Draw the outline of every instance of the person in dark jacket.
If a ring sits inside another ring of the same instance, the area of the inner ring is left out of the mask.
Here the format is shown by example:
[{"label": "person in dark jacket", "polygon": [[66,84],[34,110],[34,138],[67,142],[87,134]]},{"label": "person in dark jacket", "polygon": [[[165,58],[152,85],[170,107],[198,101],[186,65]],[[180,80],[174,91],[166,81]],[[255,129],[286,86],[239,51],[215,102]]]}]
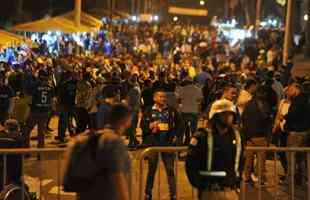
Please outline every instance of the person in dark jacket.
[{"label": "person in dark jacket", "polygon": [[188,154],[186,160],[186,174],[191,184],[198,189],[199,197],[200,200],[210,200],[214,199],[221,200],[235,200],[239,199],[236,189],[240,186],[241,174],[241,167],[240,163],[242,155],[242,143],[239,131],[233,126],[236,113],[236,108],[232,102],[224,99],[214,101],[209,114],[210,124],[210,129],[200,128],[190,142]]},{"label": "person in dark jacket", "polygon": [[[260,86],[255,93],[253,98],[246,106],[243,113],[242,118],[242,131],[245,136],[246,140],[246,146],[258,146],[263,147],[267,146],[268,141],[268,137],[270,136],[272,126],[271,109],[270,105],[268,103],[268,95],[265,86]],[[245,163],[245,182],[251,182],[251,172],[253,168],[254,155],[251,151],[245,154],[246,158]],[[265,156],[263,153],[261,158],[263,173],[265,172]]]},{"label": "person in dark jacket", "polygon": [[65,134],[68,127],[69,129],[69,115],[73,113],[73,110],[75,106],[76,96],[77,81],[72,72],[68,71],[67,71],[65,72],[64,72],[63,76],[57,88],[57,98],[60,110],[58,128],[58,136],[54,139],[56,139],[58,144],[62,145],[66,143],[68,142],[65,138]]},{"label": "person in dark jacket", "polygon": [[[167,98],[166,94],[163,90],[159,90],[154,93],[154,105],[151,107],[146,109],[142,117],[141,126],[143,133],[144,144],[148,146],[172,146],[176,144],[181,144],[180,140],[182,135],[182,131],[184,127],[182,118],[178,112],[173,108],[167,105]],[[176,199],[176,183],[174,173],[174,154],[168,153],[162,153],[162,157],[165,167],[166,173],[168,177],[168,181],[170,192],[170,196],[171,200]],[[152,192],[155,175],[158,164],[158,154],[150,157],[148,161],[149,162],[147,179],[145,191],[146,196],[145,197],[146,200],[152,200]]]},{"label": "person in dark jacket", "polygon": [[26,126],[22,131],[25,138],[25,147],[28,148],[30,147],[30,136],[33,129],[38,124],[38,148],[43,148],[45,144],[45,136],[47,124],[50,113],[52,109],[53,101],[55,95],[55,91],[53,86],[49,83],[48,78],[48,74],[46,70],[40,70],[38,73],[38,77],[35,81],[31,88],[32,88],[31,92],[32,100],[30,108],[30,114],[26,122]]},{"label": "person in dark jacket", "polygon": [[[306,138],[308,137],[309,121],[309,107],[308,103],[307,98],[303,95],[301,86],[296,83],[292,83],[288,88],[287,95],[291,102],[287,115],[283,118],[287,121],[285,127],[289,134],[288,133],[287,147],[302,147],[306,146]],[[298,154],[296,156],[296,162],[297,166],[295,179],[299,185],[305,182],[306,173],[304,165],[305,157],[304,159],[302,155]],[[291,160],[288,153],[288,166],[291,166],[290,163]],[[291,175],[289,173],[288,177]]]},{"label": "person in dark jacket", "polygon": [[[0,131],[0,148],[8,149],[9,148],[21,148],[23,145],[23,139],[20,133],[20,129],[19,124],[16,120],[10,119],[9,119],[5,121],[4,130]],[[7,161],[6,176],[7,174],[6,184],[17,184],[21,185],[22,177],[22,160],[20,155],[7,155]],[[0,191],[2,191],[3,182],[3,175],[4,170],[3,169],[4,165],[2,157],[1,156],[0,167]]]}]

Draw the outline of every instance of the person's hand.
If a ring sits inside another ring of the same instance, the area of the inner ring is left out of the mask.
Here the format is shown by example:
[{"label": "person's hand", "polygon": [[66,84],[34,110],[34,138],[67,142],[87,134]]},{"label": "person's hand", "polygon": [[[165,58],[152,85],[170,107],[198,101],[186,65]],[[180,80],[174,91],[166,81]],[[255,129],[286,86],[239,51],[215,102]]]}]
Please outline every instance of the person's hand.
[{"label": "person's hand", "polygon": [[152,133],[157,133],[159,129],[158,124],[159,126],[159,121],[155,121],[155,122],[150,123],[149,128],[151,129]]}]

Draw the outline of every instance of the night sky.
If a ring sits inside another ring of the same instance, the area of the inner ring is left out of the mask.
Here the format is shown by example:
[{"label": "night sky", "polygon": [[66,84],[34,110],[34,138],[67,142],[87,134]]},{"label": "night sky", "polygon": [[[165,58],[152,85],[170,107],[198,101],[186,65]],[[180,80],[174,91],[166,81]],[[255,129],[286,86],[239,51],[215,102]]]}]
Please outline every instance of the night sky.
[{"label": "night sky", "polygon": [[[35,19],[40,18],[46,15],[49,9],[50,1],[52,6],[55,13],[53,14],[56,14],[68,11],[73,9],[74,5],[74,0],[24,0],[23,7],[24,14],[22,18],[25,19]],[[3,24],[5,21],[14,20],[12,21],[20,20],[21,16],[17,16],[17,2],[20,0],[1,0],[0,3],[0,13],[1,11],[0,19]]]}]

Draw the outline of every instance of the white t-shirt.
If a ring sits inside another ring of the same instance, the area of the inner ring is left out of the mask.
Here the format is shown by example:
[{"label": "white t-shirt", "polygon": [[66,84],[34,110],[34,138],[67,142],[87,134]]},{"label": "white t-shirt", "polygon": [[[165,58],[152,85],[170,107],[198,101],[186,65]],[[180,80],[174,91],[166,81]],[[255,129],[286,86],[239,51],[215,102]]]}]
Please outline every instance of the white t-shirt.
[{"label": "white t-shirt", "polygon": [[180,108],[180,112],[185,113],[198,113],[199,111],[199,101],[204,98],[203,97],[202,90],[198,87],[195,85],[188,85],[180,88],[178,93],[181,100]]},{"label": "white t-shirt", "polygon": [[242,114],[247,103],[252,99],[252,95],[247,91],[245,90],[241,90],[241,91],[238,98],[237,103],[238,111],[239,109],[240,114]]}]

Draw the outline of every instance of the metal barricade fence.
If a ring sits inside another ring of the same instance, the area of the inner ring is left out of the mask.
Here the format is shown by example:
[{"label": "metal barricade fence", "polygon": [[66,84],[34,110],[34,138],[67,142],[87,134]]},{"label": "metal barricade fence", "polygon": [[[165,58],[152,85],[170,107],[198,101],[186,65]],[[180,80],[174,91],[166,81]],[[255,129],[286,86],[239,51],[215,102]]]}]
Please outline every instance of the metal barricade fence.
[{"label": "metal barricade fence", "polygon": [[[43,166],[44,158],[50,155],[53,161],[56,155],[56,166],[57,170],[56,174],[57,192],[57,198],[53,198],[60,200],[61,196],[62,175],[61,168],[62,157],[66,149],[58,148],[27,149],[23,149],[19,148],[20,149],[0,149],[0,156],[2,159],[3,166],[2,167],[2,174],[3,188],[8,184],[12,184],[7,182],[8,174],[7,175],[8,165],[8,160],[10,156],[20,156],[21,162],[21,187],[21,200],[24,200],[25,186],[25,163],[33,161],[34,158],[36,163],[37,164],[33,165],[38,167],[37,173],[39,181],[39,189],[38,196],[40,200],[43,199],[42,190],[43,192],[43,187],[42,183],[43,177],[43,170],[44,170]],[[53,170],[53,165],[52,167],[49,162],[50,168],[51,166],[50,170]],[[35,157],[29,158],[34,155]]]},{"label": "metal barricade fence", "polygon": [[[248,194],[248,184],[243,182],[241,188],[241,200],[254,199],[262,200],[277,199],[283,199],[287,196],[289,200],[300,199],[305,199],[310,200],[310,148],[296,147],[297,148],[267,147],[246,147],[245,152],[252,152],[257,154],[258,160],[257,158],[258,170],[258,185],[257,198],[253,196],[249,197],[245,196]],[[304,197],[302,193],[302,198],[295,198],[296,192],[295,193],[296,188],[295,181],[295,169],[296,165],[295,160],[295,155],[298,153],[306,153],[306,160],[303,160],[306,162],[307,174],[305,175],[307,178],[306,193],[307,193]],[[284,191],[282,195],[280,193],[280,183],[278,175],[279,175],[278,157],[277,153],[281,153],[280,152],[288,154],[288,173],[289,175],[287,184],[283,184],[289,186],[288,191]],[[273,185],[263,185],[263,180],[262,167],[262,155],[268,153],[273,155],[273,171],[274,169],[273,177],[274,177],[273,181]],[[263,196],[266,194],[266,189],[263,193],[264,188],[274,189],[273,196],[267,197]]]},{"label": "metal barricade fence", "polygon": [[[163,153],[170,153],[174,155],[174,167],[176,187],[176,198],[185,200],[190,199],[197,199],[196,193],[187,180],[184,170],[185,166],[184,162],[181,162],[179,154],[186,153],[187,151],[187,147],[151,147],[139,152],[135,152],[133,158],[133,167],[129,174],[130,200],[144,200],[145,180],[145,171],[147,171],[147,164],[144,162],[151,156],[157,154],[159,158],[157,170],[157,183],[155,184],[154,190],[157,186],[157,198],[152,198],[157,200],[164,199],[162,197],[170,193],[163,194],[168,187],[163,188],[162,181],[161,162]],[[274,189],[274,195],[273,199],[283,199],[279,192],[280,187],[278,175],[279,173],[278,158],[277,153],[284,152],[289,155],[289,174],[291,175],[289,178],[289,199],[291,200],[295,199],[296,190],[294,182],[295,168],[295,153],[306,153],[307,175],[308,179],[307,186],[307,195],[302,198],[310,200],[310,148],[288,148],[266,147],[246,147],[245,152],[252,151],[258,155],[258,183],[257,192],[250,194],[255,195],[257,194],[257,199],[253,196],[246,198],[248,186],[242,182],[240,199],[244,200],[248,199],[269,200],[263,196],[263,190],[265,186],[262,185],[262,170],[261,158],[264,152],[273,154],[274,176],[272,188]],[[57,190],[56,194],[57,198],[52,199],[62,199],[62,170],[61,172],[64,152],[65,154],[66,149],[56,148],[45,148],[43,149],[0,149],[0,156],[3,162],[3,169],[1,169],[3,174],[2,181],[6,183],[8,157],[12,155],[20,155],[23,165],[27,164],[29,155],[39,156],[35,164],[38,168],[37,173],[39,180],[39,191],[38,195],[41,200],[43,196],[43,188],[42,181],[44,176],[43,172],[50,169],[44,169],[44,165],[49,168],[56,167],[56,178]],[[51,154],[56,163],[50,164],[50,162],[43,165],[44,158]],[[25,181],[23,181],[25,173],[24,167],[22,167],[22,180],[21,184],[22,194],[25,190]],[[24,200],[24,196],[22,196],[21,200]]]},{"label": "metal barricade fence", "polygon": [[[182,199],[189,200],[197,199],[193,187],[190,185],[185,176],[185,166],[184,162],[181,162],[179,154],[187,153],[188,147],[152,147],[146,149],[139,154],[137,162],[138,162],[138,183],[139,181],[138,190],[138,198],[133,199],[144,200],[144,195],[145,185],[144,183],[146,178],[144,175],[145,169],[147,165],[145,165],[145,161],[152,156],[158,155],[157,176],[157,184],[153,183],[157,188],[157,198],[152,198],[158,200],[163,199],[162,196],[170,194],[163,194],[162,182],[161,183],[162,176],[161,169],[162,153],[170,153],[174,155],[174,170],[176,186],[176,199],[180,199],[181,195],[188,194],[191,196],[187,197],[182,196]],[[182,187],[184,193],[181,194],[180,190],[180,185],[181,183],[188,187]],[[185,177],[185,181],[180,179]],[[178,172],[183,169],[182,173]],[[187,192],[184,192],[186,190],[187,188]],[[154,189],[155,191],[155,186]]]}]

